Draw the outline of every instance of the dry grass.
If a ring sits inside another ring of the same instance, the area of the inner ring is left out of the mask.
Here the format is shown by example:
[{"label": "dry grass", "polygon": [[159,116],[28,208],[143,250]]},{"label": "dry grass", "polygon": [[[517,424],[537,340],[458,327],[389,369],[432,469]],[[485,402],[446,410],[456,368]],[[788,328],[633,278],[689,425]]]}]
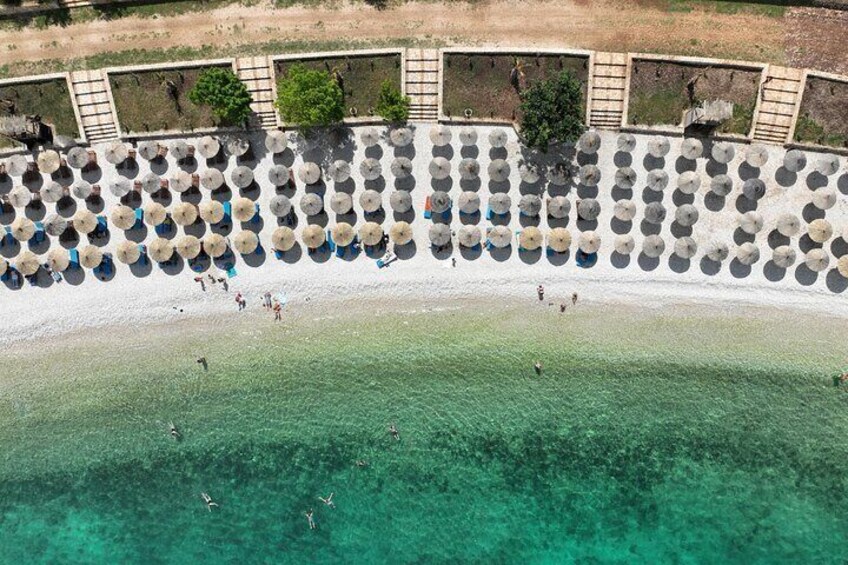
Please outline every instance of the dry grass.
[{"label": "dry grass", "polygon": [[42,82],[19,84],[10,86],[0,87],[0,99],[12,101],[15,105],[15,113],[23,115],[40,115],[45,123],[52,124],[56,134],[69,136],[75,138],[80,137],[74,112],[70,93],[64,78]]}]

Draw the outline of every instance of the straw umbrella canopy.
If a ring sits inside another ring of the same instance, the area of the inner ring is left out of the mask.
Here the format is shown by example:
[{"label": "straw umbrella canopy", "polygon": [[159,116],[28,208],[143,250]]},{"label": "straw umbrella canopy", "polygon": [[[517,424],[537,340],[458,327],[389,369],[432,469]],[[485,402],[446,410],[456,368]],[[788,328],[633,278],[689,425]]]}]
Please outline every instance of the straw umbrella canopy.
[{"label": "straw umbrella canopy", "polygon": [[397,157],[392,161],[391,168],[392,173],[396,179],[403,179],[409,177],[412,172],[412,164],[411,160],[405,157]]},{"label": "straw umbrella canopy", "polygon": [[631,200],[624,199],[622,200],[616,201],[613,211],[615,217],[619,220],[625,222],[632,221],[636,214],[636,208],[635,203]]},{"label": "straw umbrella canopy", "polygon": [[293,248],[296,242],[294,231],[290,228],[285,226],[277,227],[272,234],[271,240],[274,248],[279,251],[284,252],[288,251]]},{"label": "straw umbrella canopy", "polygon": [[644,215],[645,213],[645,221],[646,221],[652,224],[660,224],[665,220],[667,213],[666,208],[659,202],[652,202],[646,205]]},{"label": "straw umbrella canopy", "polygon": [[139,142],[137,151],[140,156],[148,161],[156,159],[158,157],[159,149],[159,143],[152,141],[144,141],[140,143]]},{"label": "straw umbrella canopy", "polygon": [[711,155],[714,160],[719,163],[726,164],[730,162],[735,155],[735,149],[730,143],[724,142],[718,142],[713,145],[711,152]]},{"label": "straw umbrella canopy", "polygon": [[744,232],[752,235],[758,233],[763,227],[764,223],[762,215],[754,211],[749,211],[739,216],[739,226]]},{"label": "straw umbrella canopy", "polygon": [[119,243],[116,249],[116,258],[121,262],[128,265],[137,262],[140,257],[140,252],[137,243],[126,240]]},{"label": "straw umbrella canopy", "polygon": [[808,235],[814,242],[823,243],[829,240],[833,235],[833,229],[831,224],[827,220],[821,219],[816,219],[811,222],[808,227]]},{"label": "straw umbrella canopy", "polygon": [[848,255],[844,255],[838,259],[837,264],[837,269],[840,275],[844,278],[848,279]]},{"label": "straw umbrella canopy", "polygon": [[300,200],[300,207],[303,212],[309,216],[314,216],[320,213],[323,209],[323,202],[320,196],[314,193],[310,193],[303,196]]},{"label": "straw umbrella canopy", "polygon": [[154,226],[162,224],[165,220],[167,216],[167,212],[164,206],[157,202],[151,202],[144,206],[144,219],[149,225]]},{"label": "straw umbrella canopy", "polygon": [[553,229],[548,233],[547,242],[548,247],[549,247],[556,252],[561,253],[567,251],[570,247],[572,238],[570,232],[564,228],[559,227]]},{"label": "straw umbrella canopy", "polygon": [[156,193],[160,188],[160,177],[153,172],[148,173],[142,178],[141,183],[142,188],[146,193],[151,194]]},{"label": "straw umbrella canopy", "polygon": [[697,244],[693,238],[688,236],[684,236],[675,241],[674,252],[678,257],[685,259],[690,259],[696,255],[698,247]]},{"label": "straw umbrella canopy", "polygon": [[50,203],[56,203],[64,196],[64,188],[58,183],[54,181],[49,181],[40,188],[41,199],[45,202]]},{"label": "straw umbrella canopy", "polygon": [[430,128],[429,137],[434,146],[444,146],[450,143],[452,136],[450,129],[441,125],[437,125]]},{"label": "straw umbrella canopy", "polygon": [[404,127],[405,128],[397,128],[392,130],[389,135],[391,143],[396,147],[403,147],[409,145],[413,139],[412,131],[408,128]]},{"label": "straw umbrella canopy", "polygon": [[429,173],[434,179],[441,180],[447,178],[450,174],[450,163],[445,157],[436,157],[429,163]]},{"label": "straw umbrella canopy", "polygon": [[122,230],[129,230],[135,225],[135,214],[133,209],[123,205],[119,205],[112,209],[111,218],[111,222],[118,228]]},{"label": "straw umbrella canopy", "polygon": [[512,233],[508,227],[504,226],[495,226],[488,234],[488,240],[494,246],[498,248],[504,248],[509,246],[512,241]]},{"label": "straw umbrella canopy", "polygon": [[594,231],[585,231],[580,234],[578,241],[578,246],[580,250],[588,254],[595,253],[600,249],[601,239]]},{"label": "straw umbrella canopy", "polygon": [[66,159],[69,166],[76,169],[80,169],[86,166],[89,161],[88,153],[86,149],[82,147],[77,146],[72,148],[67,152]]},{"label": "straw umbrella canopy", "polygon": [[80,233],[87,234],[93,231],[97,225],[97,219],[95,215],[88,210],[83,208],[78,210],[73,217],[73,224],[76,231]]},{"label": "straw umbrella canopy", "polygon": [[215,200],[209,200],[201,203],[198,208],[199,210],[199,214],[202,220],[210,224],[216,224],[222,221],[225,214],[223,204]]},{"label": "straw umbrella canopy", "polygon": [[490,145],[494,148],[502,148],[506,145],[508,140],[506,132],[502,129],[498,128],[491,131],[488,138]]},{"label": "straw umbrella canopy", "polygon": [[461,160],[458,168],[459,168],[460,175],[463,180],[472,180],[478,177],[480,170],[479,162],[475,159],[471,158],[466,158]]},{"label": "straw umbrella canopy", "polygon": [[571,181],[573,174],[571,167],[566,163],[562,162],[558,162],[548,169],[547,176],[548,180],[554,185],[559,186],[565,186]]},{"label": "straw umbrella canopy", "polygon": [[800,232],[801,224],[799,218],[793,214],[785,213],[777,218],[776,228],[779,233],[787,237],[791,237],[796,235]]},{"label": "straw umbrella canopy", "polygon": [[374,158],[366,158],[360,165],[360,173],[366,181],[373,181],[379,178],[382,174],[382,168],[380,162]]},{"label": "straw umbrella canopy", "polygon": [[495,182],[503,182],[508,179],[510,172],[510,166],[504,159],[495,159],[488,165],[488,174],[491,180]]},{"label": "straw umbrella canopy", "polygon": [[596,199],[589,198],[578,201],[577,208],[578,216],[584,220],[589,221],[595,220],[600,213],[601,209],[600,205]]},{"label": "straw umbrella canopy", "polygon": [[685,227],[690,227],[697,223],[699,216],[699,211],[693,204],[684,204],[679,206],[675,212],[675,220],[678,225]]},{"label": "straw umbrella canopy", "polygon": [[242,230],[233,238],[233,248],[239,253],[243,255],[249,255],[256,251],[259,245],[259,241],[258,237],[254,232],[247,230]]},{"label": "straw umbrella canopy", "polygon": [[686,171],[678,176],[677,182],[677,186],[680,191],[685,194],[693,194],[697,192],[701,184],[701,177],[694,171]]},{"label": "straw umbrella canopy", "polygon": [[408,212],[412,207],[412,197],[408,191],[401,190],[397,190],[390,195],[389,203],[391,207],[395,212],[402,213]]},{"label": "straw umbrella canopy", "polygon": [[374,190],[369,190],[364,191],[360,196],[359,203],[363,210],[368,213],[374,213],[382,207],[382,197],[380,193]]},{"label": "straw umbrella canopy", "polygon": [[247,222],[253,219],[256,214],[256,206],[254,202],[247,198],[243,197],[237,197],[232,204],[232,214],[235,219],[240,222]]},{"label": "straw umbrella canopy", "polygon": [[152,260],[158,263],[168,262],[172,257],[174,253],[174,246],[172,242],[166,239],[157,236],[148,246],[148,254]]},{"label": "straw umbrella canopy", "polygon": [[715,262],[722,262],[728,257],[729,253],[729,249],[727,244],[720,242],[712,242],[707,249],[706,256],[711,260]]},{"label": "straw umbrella canopy", "polygon": [[617,141],[617,151],[622,152],[628,153],[632,152],[636,145],[636,139],[634,135],[627,133],[623,133],[618,136]]},{"label": "straw umbrella canopy", "polygon": [[601,139],[599,134],[594,131],[585,131],[578,140],[577,146],[579,151],[585,154],[593,154],[597,152],[601,144]]},{"label": "straw umbrella canopy", "polygon": [[343,215],[349,213],[353,207],[353,201],[351,195],[342,192],[338,192],[333,194],[330,200],[330,208],[334,213]]},{"label": "straw umbrella canopy", "polygon": [[797,173],[805,168],[807,161],[806,155],[801,151],[797,149],[792,149],[785,154],[783,161],[783,165],[788,171]]},{"label": "straw umbrella canopy", "polygon": [[350,245],[353,241],[356,235],[356,233],[351,225],[345,222],[341,222],[332,227],[332,236],[335,243],[339,246],[344,247]]},{"label": "straw umbrella canopy", "polygon": [[839,168],[839,158],[835,155],[823,155],[816,161],[815,170],[823,176],[829,176],[836,173]]},{"label": "straw umbrella canopy", "polygon": [[189,151],[188,145],[185,141],[181,140],[175,140],[170,147],[170,152],[174,159],[178,160],[182,160],[188,157]]},{"label": "straw umbrella canopy", "polygon": [[630,189],[637,183],[637,173],[630,167],[622,167],[617,170],[615,176],[615,183],[619,188]]},{"label": "straw umbrella canopy", "polygon": [[393,242],[399,245],[404,245],[410,242],[413,237],[413,232],[409,223],[402,221],[394,224],[390,230],[390,236]]},{"label": "straw umbrella canopy", "polygon": [[13,238],[20,242],[25,242],[30,240],[34,235],[36,230],[35,225],[31,220],[23,216],[19,216],[11,223],[11,231]]},{"label": "straw umbrella canopy", "polygon": [[231,180],[236,187],[244,189],[248,187],[253,183],[254,177],[252,170],[245,166],[238,166],[231,172]]},{"label": "straw umbrella canopy", "polygon": [[551,218],[561,219],[567,217],[570,211],[571,205],[570,201],[564,196],[556,196],[547,200],[547,213]]},{"label": "straw umbrella canopy", "polygon": [[536,164],[525,162],[519,165],[519,175],[522,181],[528,184],[535,184],[540,180],[541,176],[539,168]]},{"label": "straw umbrella canopy", "polygon": [[5,161],[7,174],[14,176],[22,176],[27,171],[28,165],[26,158],[22,155],[12,155]]},{"label": "straw umbrella canopy", "polygon": [[745,149],[745,160],[747,164],[754,168],[760,168],[767,162],[769,157],[767,148],[761,144],[752,144]]},{"label": "straw umbrella canopy", "polygon": [[33,253],[31,251],[25,250],[18,255],[15,259],[15,267],[22,275],[27,276],[33,275],[38,271],[40,264],[37,256]]},{"label": "straw umbrella canopy", "polygon": [[772,261],[780,268],[786,269],[792,266],[796,260],[796,253],[794,249],[787,245],[782,245],[774,249],[772,256]]},{"label": "straw umbrella canopy", "polygon": [[821,272],[827,269],[830,261],[830,258],[827,252],[819,248],[813,248],[805,255],[805,265],[812,271],[817,272]]},{"label": "straw umbrella canopy", "polygon": [[621,255],[629,255],[635,248],[635,239],[629,234],[620,234],[615,237],[613,246],[615,252]]},{"label": "straw umbrella canopy", "polygon": [[8,195],[9,203],[15,208],[24,208],[32,201],[32,194],[26,187],[18,186],[11,190]]},{"label": "straw umbrella canopy", "polygon": [[118,165],[124,162],[128,157],[128,149],[125,143],[119,140],[113,140],[107,144],[104,150],[104,154],[106,161],[113,165]]},{"label": "straw umbrella canopy", "polygon": [[221,256],[227,251],[228,245],[227,241],[222,234],[215,233],[211,233],[206,235],[202,241],[202,245],[203,249],[207,255],[212,258],[216,258]]},{"label": "straw umbrella canopy", "polygon": [[474,214],[478,212],[480,207],[480,197],[476,192],[470,191],[464,191],[459,195],[458,206],[461,212],[467,214]]},{"label": "straw umbrella canopy", "polygon": [[[290,172],[288,168],[282,165],[274,165],[269,169],[268,176],[269,182],[276,187],[284,186],[289,182],[290,176]],[[348,168],[348,177],[349,175],[349,166]]]},{"label": "straw umbrella canopy", "polygon": [[216,156],[220,151],[221,147],[219,142],[216,138],[207,135],[201,138],[198,143],[198,151],[205,159],[210,159]]},{"label": "straw umbrella canopy", "polygon": [[478,136],[476,131],[473,127],[467,126],[461,129],[459,133],[459,140],[463,146],[474,146],[477,142]]},{"label": "straw umbrella canopy", "polygon": [[433,213],[442,213],[448,211],[451,206],[451,201],[447,192],[441,191],[435,191],[430,195],[431,208]]},{"label": "straw umbrella canopy", "polygon": [[184,192],[190,188],[192,184],[192,179],[190,174],[186,171],[182,170],[178,170],[169,180],[169,184],[170,188],[179,193]]},{"label": "straw umbrella canopy", "polygon": [[363,245],[370,246],[379,245],[382,241],[384,233],[382,227],[377,222],[367,222],[359,229],[359,236]]},{"label": "straw umbrella canopy", "polygon": [[519,201],[519,208],[522,213],[527,216],[534,217],[538,216],[542,208],[542,200],[538,195],[532,194],[524,194]]},{"label": "straw umbrella canopy", "polygon": [[750,178],[743,183],[743,195],[750,200],[755,201],[763,197],[766,191],[766,186],[763,180],[756,178]]},{"label": "straw umbrella canopy", "polygon": [[451,234],[450,227],[445,224],[431,224],[428,233],[432,245],[439,247],[446,245],[451,241]]},{"label": "straw umbrella canopy", "polygon": [[482,241],[482,234],[478,226],[470,226],[464,225],[458,230],[457,235],[458,242],[462,247],[471,248],[475,247]]},{"label": "straw umbrella canopy", "polygon": [[80,250],[79,255],[80,265],[85,268],[92,269],[97,267],[102,263],[103,257],[102,251],[97,247],[93,245],[88,245]]},{"label": "straw umbrella canopy", "polygon": [[185,226],[193,224],[198,219],[198,210],[196,206],[188,202],[184,202],[176,205],[173,209],[170,215],[175,223],[181,226]]},{"label": "straw umbrella canopy", "polygon": [[[350,164],[346,161],[339,159],[330,164],[327,168],[327,176],[336,183],[342,183],[348,180],[351,174]],[[366,163],[363,163],[360,169],[365,176],[364,170]],[[284,182],[280,182],[279,186],[285,183]],[[288,175],[288,171],[286,171],[286,176]]]},{"label": "straw umbrella canopy", "polygon": [[309,184],[315,184],[321,179],[321,171],[317,164],[313,162],[306,162],[298,169],[298,175],[302,182]]},{"label": "straw umbrella canopy", "polygon": [[224,177],[220,170],[213,168],[209,168],[204,170],[200,177],[201,185],[208,190],[215,190],[221,187],[224,183]]},{"label": "straw umbrella canopy", "polygon": [[667,173],[661,169],[654,169],[649,171],[647,177],[647,187],[653,191],[660,192],[664,190],[668,184],[669,178]]},{"label": "straw umbrella canopy", "polygon": [[132,186],[129,180],[125,178],[120,178],[110,183],[109,188],[110,192],[116,197],[120,198],[128,194],[132,190]]},{"label": "straw umbrella canopy", "polygon": [[70,260],[68,252],[62,248],[52,248],[47,255],[47,265],[53,270],[59,272],[65,271],[70,265]]},{"label": "straw umbrella canopy", "polygon": [[643,240],[642,251],[647,257],[656,258],[663,254],[665,247],[665,243],[659,235],[649,235]]},{"label": "straw umbrella canopy", "polygon": [[754,243],[750,242],[746,242],[738,246],[736,256],[737,260],[744,265],[750,266],[757,262],[760,257],[760,251]]},{"label": "straw umbrella canopy", "polygon": [[240,136],[232,136],[227,141],[226,147],[229,154],[233,156],[240,157],[246,154],[250,148],[250,143],[247,138]]},{"label": "straw umbrella canopy", "polygon": [[368,127],[363,130],[360,136],[360,138],[365,147],[370,147],[376,145],[379,141],[379,134],[376,129],[372,127]]},{"label": "straw umbrella canopy", "polygon": [[504,215],[510,212],[509,211],[511,206],[511,199],[507,193],[494,193],[489,199],[488,205],[492,212],[499,215]]},{"label": "straw umbrella canopy", "polygon": [[57,237],[66,231],[68,224],[67,220],[61,216],[54,213],[47,217],[44,223],[45,232],[51,236]]},{"label": "straw umbrella canopy", "polygon": [[541,247],[544,240],[542,233],[536,226],[529,226],[520,231],[519,240],[520,247],[526,250],[531,251],[535,250]]},{"label": "straw umbrella canopy", "polygon": [[733,190],[733,181],[727,174],[719,174],[712,178],[710,185],[710,190],[715,194],[719,196],[726,196]]},{"label": "straw umbrella canopy", "polygon": [[51,174],[58,170],[61,163],[61,159],[58,153],[53,150],[47,150],[38,154],[37,163],[39,171],[46,174]]},{"label": "straw umbrella canopy", "polygon": [[815,207],[822,210],[826,210],[831,208],[835,205],[837,198],[836,192],[834,190],[826,188],[819,188],[813,192],[812,198],[812,202]]},{"label": "straw umbrella canopy", "polygon": [[652,156],[658,159],[663,157],[670,151],[670,144],[667,138],[658,136],[655,136],[648,141],[648,153]]},{"label": "straw umbrella canopy", "polygon": [[92,193],[93,189],[91,184],[84,180],[78,180],[73,186],[71,190],[74,197],[83,200],[87,199]]},{"label": "straw umbrella canopy", "polygon": [[274,130],[267,132],[264,143],[268,152],[273,154],[282,153],[287,147],[287,139],[285,133],[279,130]]},{"label": "straw umbrella canopy", "polygon": [[694,160],[702,156],[703,152],[703,144],[699,139],[690,137],[683,140],[681,144],[681,154],[685,159]]},{"label": "straw umbrella canopy", "polygon": [[596,165],[588,164],[580,167],[578,175],[582,185],[589,187],[596,186],[599,182],[601,178],[601,171]]}]

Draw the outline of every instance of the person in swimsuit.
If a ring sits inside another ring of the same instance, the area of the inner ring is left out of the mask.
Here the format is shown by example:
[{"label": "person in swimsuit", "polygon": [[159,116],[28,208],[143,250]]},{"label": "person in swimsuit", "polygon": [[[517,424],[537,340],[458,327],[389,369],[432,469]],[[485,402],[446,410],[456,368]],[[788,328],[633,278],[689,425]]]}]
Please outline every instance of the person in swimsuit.
[{"label": "person in swimsuit", "polygon": [[356,466],[362,468],[367,467],[368,465],[367,461],[363,460],[357,460],[356,462]]},{"label": "person in swimsuit", "polygon": [[331,509],[335,509],[335,505],[332,500],[334,495],[334,493],[330,493],[330,494],[327,498],[318,497],[321,501]]},{"label": "person in swimsuit", "polygon": [[174,425],[172,422],[169,426],[170,431],[170,435],[175,439],[177,440],[181,439],[181,435],[180,433]]},{"label": "person in swimsuit", "polygon": [[389,427],[389,431],[392,436],[395,440],[399,440],[399,433],[394,423],[392,423]]},{"label": "person in swimsuit", "polygon": [[536,361],[534,365],[534,369],[537,375],[541,375],[543,367],[541,362],[540,361]]},{"label": "person in swimsuit", "polygon": [[206,493],[202,491],[201,496],[202,498],[207,505],[209,512],[212,512],[212,507],[219,507],[219,505],[213,501],[211,497]]},{"label": "person in swimsuit", "polygon": [[310,529],[313,530],[317,527],[314,521],[313,516],[314,512],[311,508],[309,511],[304,514],[307,518]]}]

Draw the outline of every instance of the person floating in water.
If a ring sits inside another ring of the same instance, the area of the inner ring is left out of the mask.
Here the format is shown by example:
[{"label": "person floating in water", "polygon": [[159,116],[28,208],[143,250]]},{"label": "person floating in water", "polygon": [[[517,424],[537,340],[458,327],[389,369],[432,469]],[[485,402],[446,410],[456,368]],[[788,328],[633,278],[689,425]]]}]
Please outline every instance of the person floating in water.
[{"label": "person floating in water", "polygon": [[543,369],[543,365],[540,361],[536,361],[534,365],[534,369],[537,375],[541,375]]},{"label": "person floating in water", "polygon": [[208,363],[205,357],[200,357],[195,361],[203,367],[204,371],[208,370]]},{"label": "person floating in water", "polygon": [[331,509],[335,509],[335,505],[332,500],[334,495],[334,493],[330,493],[330,494],[327,498],[318,497],[321,501]]},{"label": "person floating in water", "polygon": [[312,530],[316,529],[316,525],[314,521],[313,516],[314,512],[311,508],[309,511],[305,513],[305,515],[308,521],[309,527]]},{"label": "person floating in water", "polygon": [[364,460],[357,460],[356,462],[356,466],[362,468],[366,467],[368,466],[368,462]]},{"label": "person floating in water", "polygon": [[181,439],[181,435],[180,433],[174,425],[172,422],[169,426],[170,434],[174,439],[179,440]]},{"label": "person floating in water", "polygon": [[389,427],[389,431],[394,440],[398,440],[400,439],[398,430],[394,423],[391,423]]},{"label": "person floating in water", "polygon": [[202,498],[207,505],[207,507],[210,513],[212,511],[212,507],[219,507],[219,505],[213,501],[211,497],[206,493],[202,491],[201,496]]}]

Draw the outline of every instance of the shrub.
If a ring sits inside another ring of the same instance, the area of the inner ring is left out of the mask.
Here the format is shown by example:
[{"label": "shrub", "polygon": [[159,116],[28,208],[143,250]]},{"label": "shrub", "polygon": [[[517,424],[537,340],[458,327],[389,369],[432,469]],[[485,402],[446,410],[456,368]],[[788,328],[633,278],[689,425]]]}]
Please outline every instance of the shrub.
[{"label": "shrub", "polygon": [[278,96],[275,104],[284,122],[306,127],[328,125],[342,121],[344,117],[344,93],[335,79],[327,71],[311,70],[301,64],[295,64],[288,69],[285,77],[278,82]]},{"label": "shrub", "polygon": [[223,68],[209,68],[202,72],[193,88],[188,94],[189,100],[198,105],[207,105],[211,107],[214,114],[223,121],[230,124],[241,124],[251,115],[250,105],[252,98],[245,85],[232,70]]},{"label": "shrub", "polygon": [[566,70],[549,79],[538,81],[521,93],[520,110],[522,114],[521,123],[521,134],[527,146],[546,151],[550,143],[574,142],[584,131],[581,87],[581,83],[571,72]]},{"label": "shrub", "polygon": [[387,122],[398,123],[406,122],[409,116],[410,98],[402,94],[399,89],[394,86],[391,81],[386,80],[382,82],[375,110],[377,114],[384,118]]}]

